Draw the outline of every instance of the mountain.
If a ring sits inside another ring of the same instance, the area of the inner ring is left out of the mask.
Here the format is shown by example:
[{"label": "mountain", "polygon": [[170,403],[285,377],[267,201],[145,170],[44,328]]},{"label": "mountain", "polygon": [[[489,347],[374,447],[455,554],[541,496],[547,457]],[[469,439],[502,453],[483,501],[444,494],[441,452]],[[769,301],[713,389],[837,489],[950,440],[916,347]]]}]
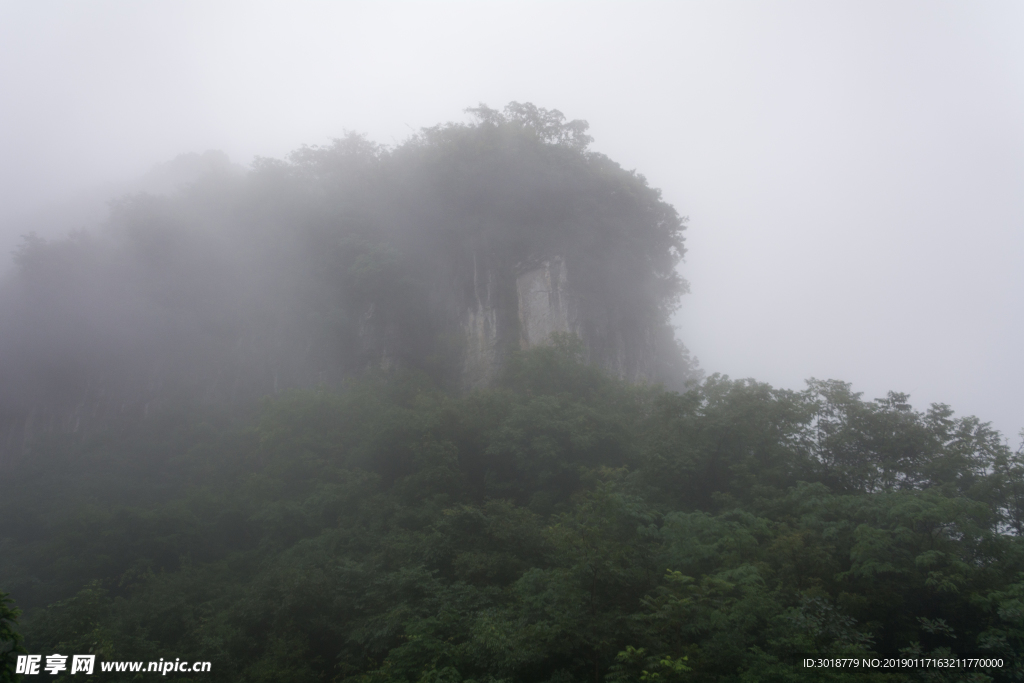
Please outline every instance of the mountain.
[{"label": "mountain", "polygon": [[683,221],[643,179],[589,149],[585,123],[515,103],[501,112],[479,106],[474,124],[437,126],[390,150],[354,135],[237,173],[222,155],[186,156],[161,169],[163,194],[131,194],[115,205],[105,230],[54,241],[27,237],[0,299],[0,387],[6,460],[0,472],[0,681],[20,680],[18,655],[34,656],[56,675],[65,656],[92,654],[105,680],[126,681],[158,669],[171,680],[270,682],[449,683],[742,683],[752,681],[1021,681],[1024,672],[1024,449],[1013,450],[991,425],[937,403],[918,413],[903,393],[866,401],[844,381],[812,379],[803,392],[715,375],[675,392],[694,372],[667,321],[686,285],[675,270],[683,254]]},{"label": "mountain", "polygon": [[0,423],[3,457],[16,457],[32,435],[43,431],[81,431],[126,416],[145,414],[181,397],[238,405],[291,387],[334,386],[368,371],[419,370],[453,391],[488,386],[513,354],[564,335],[581,340],[585,360],[629,381],[661,382],[678,389],[695,373],[668,321],[687,285],[676,270],[684,252],[684,221],[643,178],[588,148],[587,124],[529,104],[512,103],[501,112],[482,106],[471,110],[475,123],[438,125],[391,149],[352,134],[324,147],[303,147],[282,160],[259,159],[246,174],[219,152],[182,156],[153,170],[144,183],[152,192],[127,195],[113,204],[105,229],[52,241],[29,235],[15,254],[16,269],[0,295]]}]

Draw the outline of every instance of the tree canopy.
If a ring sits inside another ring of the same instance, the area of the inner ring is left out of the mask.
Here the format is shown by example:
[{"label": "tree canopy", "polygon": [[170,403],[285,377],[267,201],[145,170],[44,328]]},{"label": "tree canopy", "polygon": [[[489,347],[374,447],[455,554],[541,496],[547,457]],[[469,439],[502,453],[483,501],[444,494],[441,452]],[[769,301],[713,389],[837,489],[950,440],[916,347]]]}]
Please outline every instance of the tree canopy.
[{"label": "tree canopy", "polygon": [[[635,683],[791,681],[1022,681],[1024,673],[1024,450],[1014,450],[988,424],[939,404],[917,412],[902,393],[867,401],[844,382],[811,380],[802,392],[715,375],[679,391],[639,379],[693,379],[667,320],[687,286],[676,269],[684,253],[683,220],[643,178],[590,149],[586,123],[515,102],[501,111],[478,106],[472,123],[441,124],[389,149],[355,134],[238,172],[217,155],[202,158],[211,172],[171,196],[137,194],[114,203],[107,231],[48,241],[29,236],[16,255],[17,273],[0,294],[0,589],[0,611],[0,678],[10,681],[12,657],[20,653],[95,654],[100,661],[202,660],[213,665],[202,681],[416,683]],[[487,297],[496,322],[515,332],[516,277],[557,256],[578,299],[579,334],[553,333],[546,344],[524,349],[518,334],[497,335],[501,364],[489,386],[468,387],[457,379],[466,350],[465,313]],[[902,670],[804,669],[801,658],[818,656],[982,657],[1003,662],[999,667]],[[103,680],[127,680],[136,674],[109,672]],[[166,680],[201,680],[177,671]]]},{"label": "tree canopy", "polygon": [[[803,393],[715,376],[683,395],[625,383],[580,360],[578,343],[567,340],[517,355],[498,386],[459,396],[440,391],[422,374],[404,372],[353,382],[342,390],[294,391],[264,403],[258,414],[245,419],[194,405],[88,439],[51,438],[37,443],[30,461],[0,485],[4,553],[0,580],[28,611],[24,636],[29,652],[96,652],[106,659],[149,660],[169,656],[213,662],[204,680],[500,681],[1019,680],[1023,642],[1024,554],[1020,530],[1024,460],[985,425],[940,405],[916,413],[899,394],[868,402],[839,382],[811,382]],[[1002,670],[808,672],[796,658],[826,653],[845,656],[977,654],[1006,660]]]},{"label": "tree canopy", "polygon": [[138,194],[117,200],[105,230],[51,241],[29,235],[15,255],[17,275],[0,293],[0,409],[81,425],[131,406],[137,411],[185,393],[223,402],[248,401],[289,387],[334,386],[373,367],[394,365],[426,372],[443,386],[459,387],[467,343],[464,318],[488,286],[503,329],[497,364],[518,347],[515,277],[533,265],[556,256],[565,260],[579,304],[580,335],[592,360],[607,367],[622,363],[621,374],[682,386],[690,371],[674,340],[669,318],[686,286],[676,268],[683,254],[683,220],[641,176],[588,149],[587,124],[529,104],[512,103],[502,112],[482,106],[472,109],[476,122],[436,125],[389,149],[352,133],[325,146],[301,147],[284,160],[258,159],[249,173],[238,173],[224,160],[171,195]]}]

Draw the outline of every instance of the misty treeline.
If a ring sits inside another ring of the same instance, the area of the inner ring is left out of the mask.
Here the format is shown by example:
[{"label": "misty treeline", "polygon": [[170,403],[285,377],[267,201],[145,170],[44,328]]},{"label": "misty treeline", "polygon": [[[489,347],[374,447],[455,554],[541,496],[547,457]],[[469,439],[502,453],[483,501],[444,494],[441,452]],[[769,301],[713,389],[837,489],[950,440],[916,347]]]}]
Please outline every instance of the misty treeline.
[{"label": "misty treeline", "polygon": [[[0,297],[0,417],[6,457],[0,465],[0,681],[10,676],[14,652],[96,654],[101,661],[210,660],[204,681],[338,681],[440,683],[800,681],[1012,681],[1024,674],[1024,490],[1024,457],[986,424],[941,405],[915,412],[901,393],[868,402],[839,381],[811,381],[801,393],[715,375],[675,393],[694,372],[667,322],[686,286],[675,269],[683,253],[683,221],[642,178],[587,150],[586,124],[516,103],[501,112],[479,107],[476,123],[437,126],[392,149],[352,136],[238,173],[225,164],[171,196],[135,195],[116,202],[105,230],[52,241],[27,237]],[[515,333],[515,276],[552,255],[564,259],[578,302],[578,334],[557,334],[548,345],[523,350]],[[794,658],[814,654],[978,655],[1005,658],[1001,671],[807,672]],[[467,385],[460,374],[466,357],[465,313],[483,293],[493,294],[497,324],[510,326],[491,383]]]},{"label": "misty treeline", "polygon": [[[619,364],[622,374],[682,385],[690,371],[667,321],[686,285],[675,268],[683,254],[683,221],[644,178],[587,149],[586,124],[528,104],[513,104],[501,112],[482,106],[473,110],[476,123],[440,125],[390,149],[353,134],[324,147],[302,147],[284,160],[258,159],[249,173],[238,173],[225,159],[207,165],[208,172],[171,195],[134,194],[113,202],[107,226],[50,241],[29,234],[14,255],[16,269],[0,292],[0,421],[13,442],[42,428],[84,430],[126,412],[146,412],[169,400],[197,395],[211,401],[246,401],[293,386],[335,385],[374,366],[420,369],[444,386],[460,387],[467,343],[463,318],[486,291],[499,314],[497,326],[517,326],[515,277],[552,255],[565,259],[579,306],[579,325],[590,359],[605,366]],[[513,329],[499,337],[499,360],[519,345]],[[650,357],[646,371],[621,365],[621,358]]]},{"label": "misty treeline", "polygon": [[[29,653],[97,653],[101,659],[212,661],[208,681],[798,681],[1020,681],[1024,628],[1024,459],[978,419],[957,417],[942,404],[916,413],[899,394],[867,402],[840,381],[813,381],[803,393],[714,376],[683,395],[612,378],[582,360],[579,341],[565,336],[557,344],[514,355],[496,386],[457,396],[437,388],[425,375],[401,372],[355,380],[342,390],[296,390],[266,401],[249,421],[195,404],[86,439],[56,433],[37,443],[30,461],[0,487],[0,582],[26,611],[19,624]],[[935,656],[972,653],[1006,658],[1002,671],[806,672],[793,657],[813,653],[866,656],[877,653]]]}]

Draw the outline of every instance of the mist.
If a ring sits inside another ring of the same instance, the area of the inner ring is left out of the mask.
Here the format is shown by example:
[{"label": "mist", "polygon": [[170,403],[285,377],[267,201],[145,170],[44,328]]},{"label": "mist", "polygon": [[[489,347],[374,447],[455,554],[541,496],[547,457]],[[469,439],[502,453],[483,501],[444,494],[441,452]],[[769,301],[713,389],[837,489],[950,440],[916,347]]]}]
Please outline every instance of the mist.
[{"label": "mist", "polygon": [[[547,682],[818,680],[816,660],[837,680],[917,680],[918,676],[1003,682],[1024,677],[1024,406],[1021,314],[1024,292],[1024,5],[908,2],[444,2],[0,3],[0,681],[41,673],[135,675],[144,671],[216,681]],[[848,671],[858,666],[899,658],[903,671]]]},{"label": "mist", "polygon": [[1024,13],[1016,3],[790,3],[502,4],[134,4],[6,3],[0,6],[0,84],[6,100],[0,115],[0,244],[6,254],[27,231],[51,238],[104,222],[107,200],[137,189],[154,166],[185,154],[218,150],[244,168],[257,157],[280,158],[304,144],[324,144],[353,130],[379,143],[396,146],[422,127],[466,119],[465,107],[529,101],[590,122],[593,148],[642,173],[688,221],[686,261],[679,268],[691,287],[675,320],[678,334],[708,373],[720,372],[799,389],[808,377],[843,379],[870,399],[891,389],[908,393],[918,409],[937,401],[990,421],[1010,439],[1024,424],[1024,364],[1017,349],[1024,282],[1019,266],[1024,250]]}]

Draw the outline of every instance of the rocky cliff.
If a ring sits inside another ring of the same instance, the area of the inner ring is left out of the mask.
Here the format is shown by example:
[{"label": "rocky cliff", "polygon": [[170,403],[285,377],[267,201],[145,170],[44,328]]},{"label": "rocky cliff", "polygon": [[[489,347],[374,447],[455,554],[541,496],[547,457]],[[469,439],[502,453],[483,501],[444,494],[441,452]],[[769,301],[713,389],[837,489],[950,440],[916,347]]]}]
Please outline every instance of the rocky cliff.
[{"label": "rocky cliff", "polygon": [[261,160],[247,173],[210,173],[168,195],[133,195],[117,202],[103,231],[49,242],[30,236],[16,254],[16,272],[0,289],[0,450],[21,455],[37,433],[86,430],[159,412],[177,400],[242,405],[291,387],[336,386],[366,371],[413,370],[459,392],[493,384],[512,353],[547,343],[556,333],[579,336],[588,360],[625,379],[681,385],[691,371],[667,321],[686,285],[676,270],[683,253],[683,220],[642,177],[587,149],[586,124],[534,106],[512,104],[504,112],[475,108],[476,123],[439,125],[390,150],[353,135],[321,148],[302,148],[283,161]]},{"label": "rocky cliff", "polygon": [[[508,283],[500,283],[496,272],[489,270],[482,273],[474,266],[473,296],[463,315],[465,346],[461,384],[468,389],[489,385],[501,369],[503,358],[513,349],[525,350],[549,342],[552,335],[558,333],[579,335],[577,312],[569,286],[565,260],[558,255],[539,263],[514,270]],[[498,296],[499,287],[508,290],[513,296]],[[503,310],[503,302],[507,302],[508,310]]]}]

